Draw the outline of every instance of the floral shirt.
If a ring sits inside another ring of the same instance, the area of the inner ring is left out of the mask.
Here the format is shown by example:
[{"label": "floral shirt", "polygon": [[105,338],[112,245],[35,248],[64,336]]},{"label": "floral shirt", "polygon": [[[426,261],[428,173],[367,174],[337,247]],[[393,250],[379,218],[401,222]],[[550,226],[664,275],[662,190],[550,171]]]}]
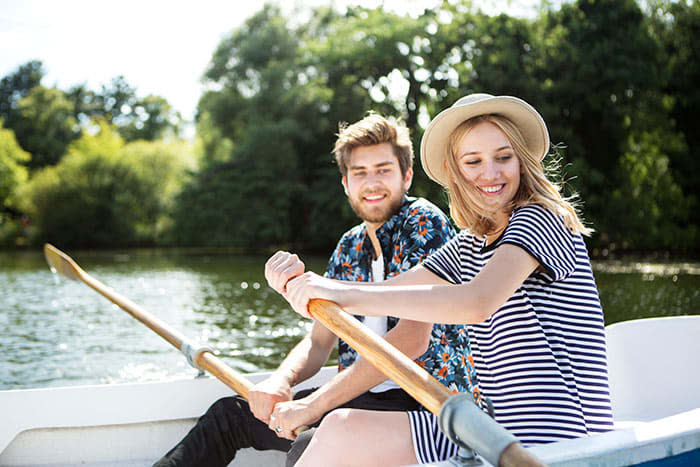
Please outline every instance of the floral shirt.
[{"label": "floral shirt", "polygon": [[[454,236],[455,232],[444,213],[425,199],[406,197],[398,213],[377,229],[376,234],[381,246],[384,263],[385,279],[395,276],[420,263]],[[466,326],[434,324],[428,350],[415,361],[453,392],[470,392],[478,399],[478,391]],[[368,282],[373,281],[371,263],[374,258],[374,251],[364,223],[354,227],[343,235],[330,259],[325,276],[337,280]],[[341,339],[338,350],[339,370],[346,368],[356,360],[357,352]],[[397,325],[398,318],[387,316],[387,330]],[[364,321],[364,316],[356,316],[360,321]]]}]

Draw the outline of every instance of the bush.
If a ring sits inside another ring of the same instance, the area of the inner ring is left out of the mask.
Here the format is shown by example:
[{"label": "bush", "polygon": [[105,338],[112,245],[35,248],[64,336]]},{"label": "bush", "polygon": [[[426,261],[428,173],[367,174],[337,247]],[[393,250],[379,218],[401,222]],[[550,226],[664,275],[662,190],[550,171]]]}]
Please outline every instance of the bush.
[{"label": "bush", "polygon": [[26,192],[29,203],[27,207],[36,228],[35,240],[40,242],[49,241],[60,245],[86,247],[123,246],[153,244],[160,240],[159,236],[167,225],[167,210],[174,195],[178,190],[186,169],[192,167],[191,151],[182,143],[166,144],[160,142],[152,143],[143,141],[127,144],[106,124],[101,124],[99,132],[94,135],[85,135],[71,144],[67,154],[58,165],[39,171],[32,179]]}]

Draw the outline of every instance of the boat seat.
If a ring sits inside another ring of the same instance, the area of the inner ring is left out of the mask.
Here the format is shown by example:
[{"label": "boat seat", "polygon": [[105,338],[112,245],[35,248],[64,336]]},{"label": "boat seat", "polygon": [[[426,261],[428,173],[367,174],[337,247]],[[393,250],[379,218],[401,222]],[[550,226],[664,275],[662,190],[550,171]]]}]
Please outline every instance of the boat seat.
[{"label": "boat seat", "polygon": [[613,413],[616,425],[640,421],[649,421],[697,408],[697,396],[700,392],[700,369],[700,316],[679,316],[643,319],[616,323],[606,327],[609,380]]}]

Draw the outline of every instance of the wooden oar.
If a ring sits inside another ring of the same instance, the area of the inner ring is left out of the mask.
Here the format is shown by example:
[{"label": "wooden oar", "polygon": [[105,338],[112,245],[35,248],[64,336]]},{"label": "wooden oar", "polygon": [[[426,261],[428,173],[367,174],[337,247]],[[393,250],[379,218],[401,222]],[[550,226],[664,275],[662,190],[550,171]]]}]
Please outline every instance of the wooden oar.
[{"label": "wooden oar", "polygon": [[45,257],[52,270],[70,279],[83,282],[133,316],[158,334],[175,347],[182,351],[193,366],[208,372],[246,399],[253,384],[243,375],[228,366],[205,347],[201,347],[158,318],[152,315],[134,303],[92,277],[83,270],[67,255],[51,245],[47,243],[44,247]]},{"label": "wooden oar", "polygon": [[[312,299],[308,306],[309,313],[348,344],[377,368],[396,383],[433,414],[438,415],[443,405],[453,394],[445,387],[408,357],[399,351],[385,340],[379,337],[368,328],[333,302],[319,299]],[[545,465],[524,448],[520,443],[515,442],[507,446],[496,460],[486,459],[503,467],[510,466],[521,466],[540,467]]]},{"label": "wooden oar", "polygon": [[[161,320],[152,315],[130,300],[111,289],[89,275],[81,268],[67,255],[50,244],[45,244],[44,249],[45,257],[52,270],[70,279],[83,282],[136,318],[182,352],[193,367],[208,372],[233,390],[239,395],[247,400],[253,383],[242,374],[234,370],[213,354],[210,348],[200,346]],[[308,430],[309,426],[304,425],[296,428],[293,432],[297,436],[302,432]]]}]

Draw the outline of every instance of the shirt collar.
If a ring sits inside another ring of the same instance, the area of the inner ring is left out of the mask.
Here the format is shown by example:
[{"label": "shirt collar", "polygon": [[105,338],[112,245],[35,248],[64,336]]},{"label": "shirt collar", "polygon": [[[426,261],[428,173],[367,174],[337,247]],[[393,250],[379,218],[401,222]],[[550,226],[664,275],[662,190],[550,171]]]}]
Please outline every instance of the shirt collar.
[{"label": "shirt collar", "polygon": [[[379,241],[384,259],[391,258],[393,252],[390,246],[391,239],[397,228],[402,224],[402,220],[405,216],[405,212],[416,199],[405,195],[402,204],[398,211],[382,225],[378,227],[375,233]],[[363,223],[363,231],[364,235],[363,244],[363,248],[370,258],[375,259],[373,248],[365,225]]]}]

